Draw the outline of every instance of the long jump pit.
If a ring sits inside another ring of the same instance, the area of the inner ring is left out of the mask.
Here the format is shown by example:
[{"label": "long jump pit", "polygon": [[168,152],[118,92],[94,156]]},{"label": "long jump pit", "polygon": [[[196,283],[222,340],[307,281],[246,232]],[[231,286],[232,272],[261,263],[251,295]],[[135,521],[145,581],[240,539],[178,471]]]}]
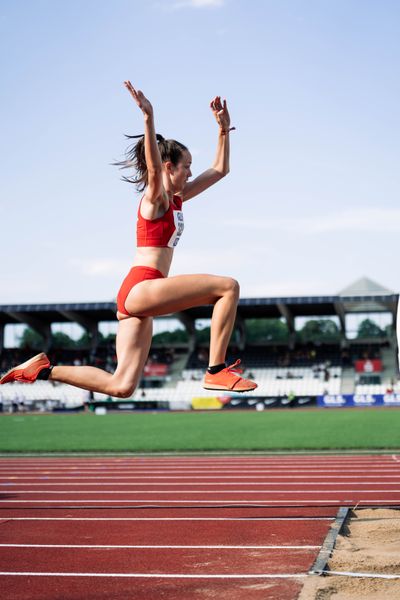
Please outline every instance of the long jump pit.
[{"label": "long jump pit", "polygon": [[378,509],[362,509],[350,511],[348,516],[337,538],[335,547],[326,567],[321,575],[312,575],[306,579],[305,584],[299,596],[299,600],[398,600],[400,596],[400,509],[376,508]]}]

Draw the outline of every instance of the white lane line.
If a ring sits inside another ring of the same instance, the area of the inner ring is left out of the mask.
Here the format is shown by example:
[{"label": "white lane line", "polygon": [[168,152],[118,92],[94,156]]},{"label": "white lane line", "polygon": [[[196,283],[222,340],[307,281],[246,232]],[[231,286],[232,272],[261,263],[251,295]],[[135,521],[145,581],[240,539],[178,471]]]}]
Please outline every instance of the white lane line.
[{"label": "white lane line", "polygon": [[307,474],[318,473],[357,473],[362,474],[366,472],[378,473],[382,472],[391,473],[399,473],[400,468],[400,464],[393,462],[386,467],[373,467],[368,465],[358,468],[337,467],[337,468],[324,467],[318,468],[308,468],[300,467],[287,469],[283,467],[270,468],[248,467],[239,468],[237,467],[222,467],[186,468],[180,468],[176,467],[172,468],[132,468],[122,469],[118,468],[102,469],[89,469],[85,467],[78,469],[48,468],[34,469],[15,469],[11,468],[0,470],[1,475],[15,474],[39,475],[43,474],[66,475],[80,475],[85,474],[100,475],[119,474],[136,475],[167,474],[211,474],[218,473],[227,474],[260,473],[275,474],[286,473],[290,474],[303,473]]},{"label": "white lane line", "polygon": [[123,578],[140,578],[163,579],[282,579],[303,578],[309,575],[303,572],[290,574],[289,573],[281,574],[204,574],[165,574],[127,573],[86,573],[80,572],[76,573],[58,572],[12,572],[2,571],[0,576],[22,576],[65,577],[100,577]]},{"label": "white lane line", "polygon": [[158,465],[153,467],[149,466],[138,466],[132,465],[124,467],[118,466],[106,468],[91,468],[84,464],[79,468],[50,467],[32,468],[24,468],[16,467],[0,468],[0,475],[8,472],[33,473],[33,474],[45,472],[63,475],[79,473],[111,475],[115,472],[120,473],[144,474],[159,473],[199,473],[225,473],[235,472],[245,474],[248,472],[284,473],[309,472],[351,472],[355,471],[361,473],[364,471],[398,471],[400,466],[400,461],[392,460],[390,464],[378,466],[369,464],[348,466],[342,465],[320,465],[312,467],[303,465],[277,466],[262,465],[224,466],[206,466],[190,467],[175,465],[177,466],[166,466]]},{"label": "white lane line", "polygon": [[373,573],[351,572],[327,571],[322,571],[323,574],[330,575],[342,576],[362,578],[395,579],[400,579],[400,574],[389,574]]},{"label": "white lane line", "polygon": [[246,469],[250,468],[257,469],[294,469],[298,468],[313,469],[319,469],[328,468],[332,469],[351,468],[355,468],[360,469],[368,467],[375,468],[392,468],[394,459],[390,457],[390,460],[384,461],[371,461],[346,463],[321,461],[313,464],[302,461],[298,462],[294,461],[273,463],[264,462],[236,463],[231,461],[228,463],[220,463],[213,461],[195,464],[191,463],[152,463],[134,462],[123,464],[120,463],[107,465],[94,465],[84,461],[75,465],[69,465],[65,462],[55,463],[38,463],[34,465],[27,465],[20,463],[5,463],[0,466],[0,470],[6,470],[10,468],[24,470],[33,470],[48,469],[73,471],[82,469],[98,471],[134,469],[148,470],[157,469],[182,469],[194,471],[198,469],[216,469],[220,470],[225,469]]},{"label": "white lane line", "polygon": [[253,462],[249,463],[236,463],[232,462],[226,463],[207,463],[191,464],[187,463],[183,464],[175,463],[137,463],[106,465],[93,465],[83,462],[74,466],[65,463],[55,464],[44,464],[26,465],[19,463],[5,463],[0,466],[0,471],[10,469],[33,470],[48,469],[73,470],[85,469],[89,470],[138,469],[189,469],[193,470],[200,469],[223,469],[227,468],[240,469],[254,468],[273,469],[293,469],[297,467],[309,469],[328,468],[359,468],[359,469],[368,467],[375,468],[381,467],[386,468],[393,467],[394,457],[387,461],[377,462],[366,461],[361,463],[360,462],[346,463],[336,463],[323,461],[314,464],[294,461],[278,463]]},{"label": "white lane line", "polygon": [[225,517],[227,518],[219,517],[9,517],[5,516],[0,518],[0,522],[9,521],[108,521],[193,521],[247,521],[251,522],[268,521],[332,521],[336,517],[249,517]]},{"label": "white lane line", "polygon": [[211,472],[220,473],[241,473],[245,472],[256,473],[306,473],[343,472],[351,472],[363,473],[366,471],[381,471],[398,472],[400,466],[398,462],[393,461],[389,464],[381,467],[369,465],[349,466],[339,465],[336,467],[330,465],[322,466],[309,467],[302,465],[290,465],[290,469],[281,465],[274,467],[266,465],[220,466],[203,466],[194,468],[188,467],[163,467],[159,465],[152,467],[141,467],[132,465],[125,468],[118,467],[110,468],[101,468],[92,469],[86,465],[81,467],[72,469],[63,467],[17,468],[11,467],[0,469],[0,473],[6,472],[21,473],[56,473],[54,474],[95,473],[105,474],[124,473],[144,474],[157,473],[207,473]]},{"label": "white lane line", "polygon": [[[40,494],[51,495],[56,494],[60,495],[64,494],[111,494],[116,495],[125,494],[129,495],[138,494],[178,494],[182,495],[193,494],[233,494],[237,493],[252,494],[311,494],[316,493],[321,494],[332,493],[333,490],[323,490],[319,489],[307,490],[289,490],[285,489],[263,490],[182,490],[141,490],[137,491],[133,490],[101,490],[97,491],[91,490],[75,490],[71,491],[51,490],[29,490],[14,490],[20,494]],[[341,489],[337,491],[338,494],[363,492],[361,493],[381,493],[388,492],[391,494],[400,494],[400,489],[393,490],[391,489]],[[7,491],[12,492],[11,486]]]},{"label": "white lane line", "polygon": [[[279,476],[287,474],[289,475],[302,473],[305,477],[312,476],[316,473],[320,473],[324,476],[328,473],[337,473],[340,477],[343,473],[350,475],[357,474],[361,477],[365,474],[371,475],[375,474],[378,476],[383,473],[390,474],[388,473],[400,474],[400,466],[396,469],[380,469],[356,470],[358,471],[350,470],[346,471],[342,469],[328,470],[330,469],[313,469],[309,471],[302,469],[272,471],[270,470],[259,470],[245,469],[246,475],[263,474],[267,474],[273,476],[277,475]],[[189,469],[185,471],[169,471],[165,469],[161,471],[113,471],[112,477],[119,475],[124,478],[133,475],[140,478],[143,474],[151,477],[154,475],[175,475],[179,477],[182,473],[189,476],[194,472]],[[57,469],[54,471],[41,471],[37,472],[27,471],[8,471],[3,474],[6,477],[15,477],[23,474],[27,475],[26,479],[31,479],[38,475],[60,475],[61,471]],[[196,473],[203,473],[206,478],[209,473],[225,475],[228,473],[240,477],[244,471],[224,469],[220,471],[216,470],[202,470],[196,469]],[[72,478],[78,475],[96,475],[96,471],[89,471],[83,470],[69,473]],[[101,476],[105,475],[104,470],[97,473]]]},{"label": "white lane line", "polygon": [[[209,476],[205,475],[199,476],[121,476],[87,476],[83,477],[75,476],[42,476],[38,477],[32,476],[16,476],[0,477],[0,481],[29,480],[33,479],[39,481],[38,485],[44,480],[63,480],[86,481],[90,480],[99,481],[106,480],[114,485],[114,481],[129,480],[144,480],[148,481],[157,480],[187,480],[191,481],[196,480],[211,479],[215,480],[228,479],[232,480],[235,479],[257,479],[266,480],[268,484],[270,479],[296,479],[304,481],[312,479],[333,479],[337,480],[348,479],[354,480],[361,479],[377,479],[378,483],[382,479],[400,479],[400,475],[381,475],[377,473],[376,475],[360,475],[356,476],[352,475],[219,475],[217,476],[213,475]],[[6,485],[9,483],[3,483],[0,485]]]},{"label": "white lane line", "polygon": [[236,466],[234,467],[255,466],[273,467],[282,466],[303,465],[308,467],[323,466],[348,466],[383,465],[390,464],[396,454],[394,454],[389,457],[382,459],[372,460],[368,457],[363,460],[327,460],[323,459],[312,461],[295,459],[271,461],[263,460],[249,460],[245,461],[233,460],[218,460],[214,459],[199,461],[170,461],[154,460],[150,461],[136,460],[121,462],[112,462],[96,463],[92,462],[88,459],[71,463],[66,460],[38,461],[29,463],[22,461],[15,461],[9,460],[0,462],[0,468],[6,468],[10,466],[25,468],[41,468],[46,467],[79,468],[83,466],[90,468],[108,468],[121,467],[119,468],[134,467],[148,468],[157,467],[177,467],[193,468],[210,466],[215,467]]},{"label": "white lane line", "polygon": [[186,460],[162,460],[158,459],[146,460],[135,459],[124,461],[111,461],[97,462],[91,461],[89,457],[73,462],[68,461],[66,457],[58,459],[29,461],[7,459],[0,462],[0,468],[10,465],[29,467],[54,466],[55,467],[59,465],[68,468],[78,467],[84,464],[91,468],[111,468],[115,466],[127,466],[131,465],[144,466],[171,466],[169,465],[181,466],[222,465],[220,466],[231,465],[243,466],[250,465],[282,465],[302,464],[311,466],[321,464],[333,464],[348,465],[357,464],[361,465],[370,464],[384,464],[389,463],[396,454],[381,458],[380,457],[372,459],[369,457],[351,460],[343,460],[339,459],[329,460],[321,458],[312,461],[294,457],[286,459],[272,460],[255,459],[240,460],[231,458],[220,460],[215,457],[208,459],[192,461]]},{"label": "white lane line", "polygon": [[101,549],[185,549],[262,549],[279,550],[284,549],[303,550],[316,549],[321,547],[317,545],[87,545],[53,544],[0,544],[0,547],[14,548],[60,548]]},{"label": "white lane line", "polygon": [[144,461],[134,460],[124,463],[120,462],[108,463],[92,463],[88,460],[83,460],[76,463],[69,463],[65,460],[45,462],[28,463],[7,461],[0,464],[0,469],[14,468],[29,469],[52,468],[68,469],[72,470],[82,468],[98,470],[133,468],[149,469],[156,468],[184,468],[188,469],[207,468],[275,468],[288,467],[321,468],[325,467],[334,468],[350,468],[355,467],[360,468],[368,466],[378,467],[381,466],[392,466],[395,454],[384,460],[369,460],[371,459],[352,461],[329,461],[323,460],[310,462],[302,460],[276,461],[235,461],[231,460],[227,461],[222,461],[212,460],[199,462],[169,461]]},{"label": "white lane line", "polygon": [[145,460],[134,459],[125,461],[109,461],[93,462],[89,458],[71,462],[66,459],[37,460],[28,462],[21,460],[6,459],[0,462],[0,467],[4,467],[8,465],[24,466],[25,467],[56,466],[61,465],[67,468],[73,468],[84,464],[91,468],[93,467],[106,468],[116,466],[127,466],[132,465],[145,466],[149,466],[163,465],[168,466],[172,465],[181,466],[223,465],[235,465],[239,466],[244,465],[282,465],[302,464],[311,466],[321,464],[335,464],[346,465],[358,464],[362,465],[367,464],[384,464],[389,463],[392,459],[392,455],[385,457],[376,457],[372,460],[370,457],[348,460],[337,459],[329,460],[322,458],[314,460],[307,460],[301,457],[299,458],[293,457],[286,459],[273,460],[253,459],[242,460],[230,458],[221,459],[213,458],[193,461],[185,460],[163,460],[159,459]]},{"label": "white lane line", "polygon": [[[191,475],[157,475],[152,477],[151,475],[138,476],[127,476],[117,477],[113,475],[77,477],[76,475],[61,477],[48,475],[39,477],[26,475],[20,476],[0,477],[0,481],[7,482],[0,485],[8,485],[8,481],[31,479],[41,482],[55,480],[63,482],[73,480],[78,482],[91,480],[98,481],[105,481],[112,485],[125,479],[136,481],[146,480],[146,482],[162,479],[185,480],[193,481],[195,479],[215,479],[219,481],[222,479],[239,479],[240,481],[250,479],[260,479],[268,483],[272,479],[296,479],[301,480],[301,482],[312,479],[337,479],[335,480],[348,479],[354,480],[361,479],[376,479],[379,481],[382,479],[400,479],[400,475],[381,475],[378,473],[375,475]],[[250,484],[250,481],[245,482]]]},{"label": "white lane line", "polygon": [[[141,486],[149,487],[153,485],[169,487],[176,486],[200,487],[231,486],[249,485],[270,487],[275,486],[289,486],[293,487],[314,486],[318,485],[327,486],[335,486],[346,485],[350,484],[360,486],[372,485],[399,486],[400,481],[379,481],[373,482],[369,481],[364,483],[352,481],[343,483],[339,481],[333,482],[320,481],[314,482],[305,481],[303,482],[257,482],[253,481],[237,482],[174,482],[154,482],[154,485],[150,481],[146,482],[125,483],[123,482],[100,482],[86,483],[86,486],[93,486],[95,487],[106,486],[110,487],[123,486],[127,488],[127,492],[132,491],[128,488],[133,488]],[[1,491],[12,490],[18,486],[53,486],[63,487],[82,486],[82,482],[69,482],[55,483],[40,481],[42,482],[22,483],[13,483],[15,482],[0,483]],[[60,491],[42,490],[46,493],[73,493],[66,491]],[[40,491],[30,490],[15,490],[21,493],[29,492],[32,493],[40,493]],[[104,490],[97,493],[113,493],[115,490],[110,491]],[[94,493],[92,489],[87,491]],[[116,493],[123,493],[121,491]]]},{"label": "white lane line", "polygon": [[[185,500],[139,499],[102,500],[85,499],[77,500],[73,499],[55,500],[23,500],[11,500],[5,499],[2,504],[31,504],[35,503],[42,504],[53,504],[57,503],[66,504],[77,504],[88,503],[89,505],[96,504],[129,504],[135,503],[135,507],[140,503],[146,506],[158,507],[154,504],[209,504],[213,506],[216,504],[221,504],[225,507],[230,506],[246,506],[254,504],[258,506],[267,506],[271,504],[284,504],[288,501],[285,498],[277,500],[266,500],[254,499],[243,500],[243,498],[237,500],[222,498],[220,499],[207,500],[189,499]],[[319,505],[332,503],[336,505],[340,503],[360,504],[368,502],[373,504],[386,503],[394,504],[394,500],[382,499],[376,499],[367,501],[360,499],[344,499],[340,498],[326,500],[316,499],[307,499],[305,500],[293,499],[294,504],[305,504],[314,503],[318,506]]]},{"label": "white lane line", "polygon": [[118,458],[107,456],[98,458],[83,455],[74,457],[68,456],[41,456],[29,457],[19,456],[0,457],[0,465],[14,464],[39,465],[55,465],[61,462],[70,466],[79,465],[83,462],[93,466],[113,465],[118,464],[124,465],[133,463],[148,464],[179,464],[226,463],[267,463],[276,464],[297,462],[313,464],[317,462],[328,463],[332,462],[343,463],[366,462],[375,462],[379,463],[390,461],[395,452],[385,454],[354,454],[350,455],[338,454],[294,454],[256,455],[248,455],[236,456],[232,454],[220,455],[216,454],[205,456],[163,456],[155,454],[151,456],[143,456],[132,454],[131,456]]}]

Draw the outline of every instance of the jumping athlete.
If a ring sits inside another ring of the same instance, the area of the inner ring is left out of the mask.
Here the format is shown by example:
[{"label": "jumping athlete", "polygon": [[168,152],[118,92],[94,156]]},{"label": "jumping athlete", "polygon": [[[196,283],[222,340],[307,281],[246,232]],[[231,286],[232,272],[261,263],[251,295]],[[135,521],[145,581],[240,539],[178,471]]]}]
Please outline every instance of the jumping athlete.
[{"label": "jumping athlete", "polygon": [[209,366],[202,382],[205,389],[247,392],[255,389],[258,384],[240,377],[239,360],[228,367],[225,362],[227,349],[234,324],[239,293],[239,284],[232,278],[205,274],[168,276],[174,250],[182,234],[183,222],[182,204],[216,183],[229,172],[229,141],[230,119],[226,101],[217,96],[211,101],[210,106],[219,127],[217,150],[213,166],[191,181],[191,154],[184,145],[174,140],[167,140],[155,133],[153,106],[140,90],[136,90],[127,80],[124,84],[143,114],[145,132],[127,154],[127,160],[118,164],[124,168],[135,167],[137,177],[125,179],[136,184],[144,193],[138,208],[137,231],[137,250],[132,267],[122,284],[117,297],[117,318],[119,322],[116,340],[117,368],[113,374],[92,366],[52,366],[46,354],[41,353],[12,369],[0,379],[1,384],[13,381],[32,383],[38,379],[47,379],[122,398],[130,397],[138,385],[151,346],[153,317],[173,313],[197,306],[213,304],[210,339]]}]

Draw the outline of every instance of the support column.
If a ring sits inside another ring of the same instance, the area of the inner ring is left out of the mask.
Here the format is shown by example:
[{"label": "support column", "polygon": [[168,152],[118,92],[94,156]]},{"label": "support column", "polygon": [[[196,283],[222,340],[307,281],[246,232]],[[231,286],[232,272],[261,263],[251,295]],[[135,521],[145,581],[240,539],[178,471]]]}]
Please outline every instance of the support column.
[{"label": "support column", "polygon": [[289,332],[288,345],[289,349],[294,349],[296,341],[295,320],[292,312],[287,305],[281,303],[277,303],[277,307],[282,317],[284,317],[288,327]]},{"label": "support column", "polygon": [[44,341],[44,351],[46,352],[50,350],[52,344],[51,327],[49,323],[42,321],[36,317],[34,317],[29,314],[21,312],[7,312],[8,315],[18,322],[27,325],[36,332],[43,337]]},{"label": "support column", "polygon": [[394,325],[397,337],[397,349],[398,361],[397,365],[399,371],[400,367],[400,300],[398,301],[397,310],[397,317],[395,312],[394,314]]},{"label": "support column", "polygon": [[196,335],[195,320],[186,313],[184,312],[179,312],[175,315],[182,324],[183,324],[188,334],[188,339],[189,337],[188,344],[190,353],[194,352],[196,345],[197,340]]},{"label": "support column", "polygon": [[237,313],[236,317],[234,330],[238,337],[237,344],[238,347],[240,351],[244,351],[246,344],[246,334],[245,321],[242,316],[238,313]]},{"label": "support column", "polygon": [[72,311],[58,311],[70,321],[78,324],[86,330],[89,334],[91,338],[90,347],[91,353],[95,353],[98,347],[99,341],[99,333],[98,322],[82,314]]},{"label": "support column", "polygon": [[334,302],[334,307],[340,322],[341,336],[342,343],[346,338],[346,329],[345,312],[344,308],[342,304],[338,302]]},{"label": "support column", "polygon": [[3,352],[4,348],[4,340],[5,328],[5,324],[0,324],[0,354]]}]

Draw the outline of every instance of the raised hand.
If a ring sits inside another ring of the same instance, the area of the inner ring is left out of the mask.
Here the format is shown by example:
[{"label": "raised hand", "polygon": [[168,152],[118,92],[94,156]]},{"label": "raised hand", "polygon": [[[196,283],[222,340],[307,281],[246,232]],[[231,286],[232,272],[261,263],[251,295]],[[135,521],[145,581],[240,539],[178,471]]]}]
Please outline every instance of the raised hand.
[{"label": "raised hand", "polygon": [[223,132],[227,132],[231,129],[235,129],[234,127],[230,128],[230,116],[227,107],[227,103],[225,98],[222,105],[220,96],[216,96],[210,103],[210,107],[219,126]]},{"label": "raised hand", "polygon": [[131,95],[139,107],[145,115],[149,116],[153,116],[153,108],[150,102],[144,95],[142,91],[135,89],[129,80],[124,81],[124,85]]}]

